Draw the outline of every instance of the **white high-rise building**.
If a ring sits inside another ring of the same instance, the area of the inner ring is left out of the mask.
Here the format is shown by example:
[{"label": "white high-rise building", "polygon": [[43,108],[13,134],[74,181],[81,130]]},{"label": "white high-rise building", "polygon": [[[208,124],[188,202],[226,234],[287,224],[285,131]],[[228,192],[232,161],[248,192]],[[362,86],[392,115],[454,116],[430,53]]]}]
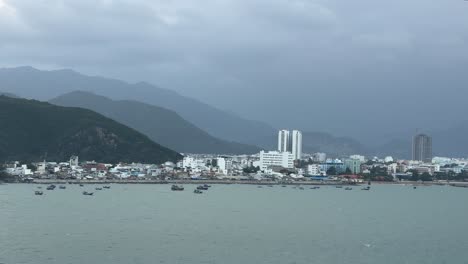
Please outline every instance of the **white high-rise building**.
[{"label": "white high-rise building", "polygon": [[280,130],[278,134],[278,151],[281,152],[288,152],[290,147],[290,132],[287,130]]},{"label": "white high-rise building", "polygon": [[268,151],[270,152],[261,151],[260,154],[260,168],[265,171],[268,167],[273,166],[280,166],[284,168],[293,168],[294,166],[294,162],[293,155],[289,152],[284,152]]},{"label": "white high-rise building", "polygon": [[292,153],[294,157],[295,160],[300,159],[301,159],[302,155],[302,135],[301,131],[295,130],[293,130],[292,133]]}]

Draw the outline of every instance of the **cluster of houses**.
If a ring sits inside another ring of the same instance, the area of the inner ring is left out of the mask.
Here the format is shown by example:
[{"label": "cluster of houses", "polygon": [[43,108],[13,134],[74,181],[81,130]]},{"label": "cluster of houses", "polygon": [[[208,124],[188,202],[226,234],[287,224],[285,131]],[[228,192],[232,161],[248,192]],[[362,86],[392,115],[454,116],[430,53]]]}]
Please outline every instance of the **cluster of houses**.
[{"label": "cluster of houses", "polygon": [[380,176],[387,176],[381,180],[395,180],[410,179],[415,171],[421,174],[426,173],[433,175],[439,173],[460,173],[468,170],[468,160],[438,157],[434,157],[431,163],[407,160],[395,160],[391,157],[386,157],[382,159],[376,157],[369,159],[361,155],[352,155],[346,158],[338,159],[327,158],[325,153],[317,153],[310,155],[304,154],[301,160],[295,160],[292,166],[282,166],[262,159],[261,154],[253,155],[238,155],[234,156],[222,155],[197,155],[186,154],[183,159],[176,163],[168,162],[161,164],[142,164],[138,163],[126,164],[109,164],[92,161],[79,162],[79,158],[73,155],[68,162],[54,162],[46,161],[29,164],[22,164],[18,161],[6,165],[6,173],[22,178],[59,179],[155,179],[161,180],[170,179],[192,179],[247,180],[280,179],[303,180],[311,179],[316,180],[339,180],[344,177],[348,179],[359,179],[366,178],[366,175]]}]

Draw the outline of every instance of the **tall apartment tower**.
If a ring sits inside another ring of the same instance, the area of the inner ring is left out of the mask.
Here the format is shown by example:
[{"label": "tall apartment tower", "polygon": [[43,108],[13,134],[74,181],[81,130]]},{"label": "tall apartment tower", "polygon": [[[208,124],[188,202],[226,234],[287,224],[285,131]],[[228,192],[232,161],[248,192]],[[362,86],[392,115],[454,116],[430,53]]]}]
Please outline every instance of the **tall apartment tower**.
[{"label": "tall apartment tower", "polygon": [[302,155],[302,135],[301,131],[295,130],[293,130],[292,133],[292,153],[294,157],[295,160],[301,159]]},{"label": "tall apartment tower", "polygon": [[429,136],[425,134],[418,134],[413,137],[412,150],[412,160],[427,162],[429,163],[432,162],[432,138]]},{"label": "tall apartment tower", "polygon": [[287,130],[280,130],[278,134],[278,151],[281,152],[288,152],[290,147],[290,132]]}]

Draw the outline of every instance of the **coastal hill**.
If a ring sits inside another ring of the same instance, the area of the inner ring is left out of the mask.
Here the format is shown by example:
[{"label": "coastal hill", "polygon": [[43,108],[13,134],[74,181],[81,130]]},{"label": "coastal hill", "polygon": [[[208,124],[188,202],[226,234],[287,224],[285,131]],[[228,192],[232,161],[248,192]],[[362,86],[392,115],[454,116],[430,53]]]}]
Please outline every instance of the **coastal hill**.
[{"label": "coastal hill", "polygon": [[84,160],[93,160],[112,163],[119,162],[137,162],[160,163],[167,161],[175,161],[181,158],[180,154],[154,142],[142,134],[122,124],[89,110],[78,108],[62,107],[39,101],[13,98],[0,95],[0,161],[39,161],[45,159],[59,161],[67,160],[73,155],[77,155]]},{"label": "coastal hill", "polygon": [[107,97],[114,100],[133,100],[165,108],[177,112],[181,117],[215,137],[220,139],[268,148],[275,147],[276,140],[272,142],[264,139],[266,135],[276,134],[276,130],[262,122],[249,120],[209,105],[195,99],[181,95],[174,91],[161,88],[145,82],[129,83],[123,81],[95,76],[87,76],[71,70],[60,70],[44,71],[27,66],[14,68],[0,68],[0,87],[3,92],[13,93],[20,97],[44,101],[48,101],[63,94],[75,91],[86,91]]},{"label": "coastal hill", "polygon": [[328,133],[318,132],[303,132],[303,151],[307,153],[322,152],[326,153],[331,156],[338,157],[342,157],[358,153],[365,154],[369,152],[366,146],[365,146],[358,141],[354,139],[346,137],[337,137],[332,135]]},{"label": "coastal hill", "polygon": [[50,101],[51,103],[62,106],[77,107],[86,108],[113,119],[134,129],[146,135],[155,142],[180,152],[189,153],[235,154],[252,154],[261,151],[258,147],[238,143],[230,142],[216,138],[179,116],[176,112],[160,107],[135,101],[125,100],[112,100],[106,97],[87,92],[79,91],[75,91],[55,98]]}]

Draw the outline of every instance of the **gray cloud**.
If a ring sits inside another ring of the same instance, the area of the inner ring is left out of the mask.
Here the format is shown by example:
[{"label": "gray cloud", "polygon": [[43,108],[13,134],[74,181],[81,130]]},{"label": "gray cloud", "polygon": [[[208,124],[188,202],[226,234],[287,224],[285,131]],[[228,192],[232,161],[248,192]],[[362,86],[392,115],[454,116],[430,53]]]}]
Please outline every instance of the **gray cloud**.
[{"label": "gray cloud", "polygon": [[213,0],[196,1],[140,0],[0,0],[0,56],[3,66],[31,65],[46,68],[71,68],[90,74],[98,74],[134,81],[145,80],[202,100],[218,107],[231,110],[251,119],[261,119],[280,127],[293,126],[305,129],[330,131],[340,135],[349,134],[365,139],[415,128],[433,127],[437,124],[450,125],[465,117],[464,97],[468,95],[466,71],[468,64],[468,3],[461,0],[441,1],[437,0],[389,1],[361,0],[350,1],[336,0]]}]

